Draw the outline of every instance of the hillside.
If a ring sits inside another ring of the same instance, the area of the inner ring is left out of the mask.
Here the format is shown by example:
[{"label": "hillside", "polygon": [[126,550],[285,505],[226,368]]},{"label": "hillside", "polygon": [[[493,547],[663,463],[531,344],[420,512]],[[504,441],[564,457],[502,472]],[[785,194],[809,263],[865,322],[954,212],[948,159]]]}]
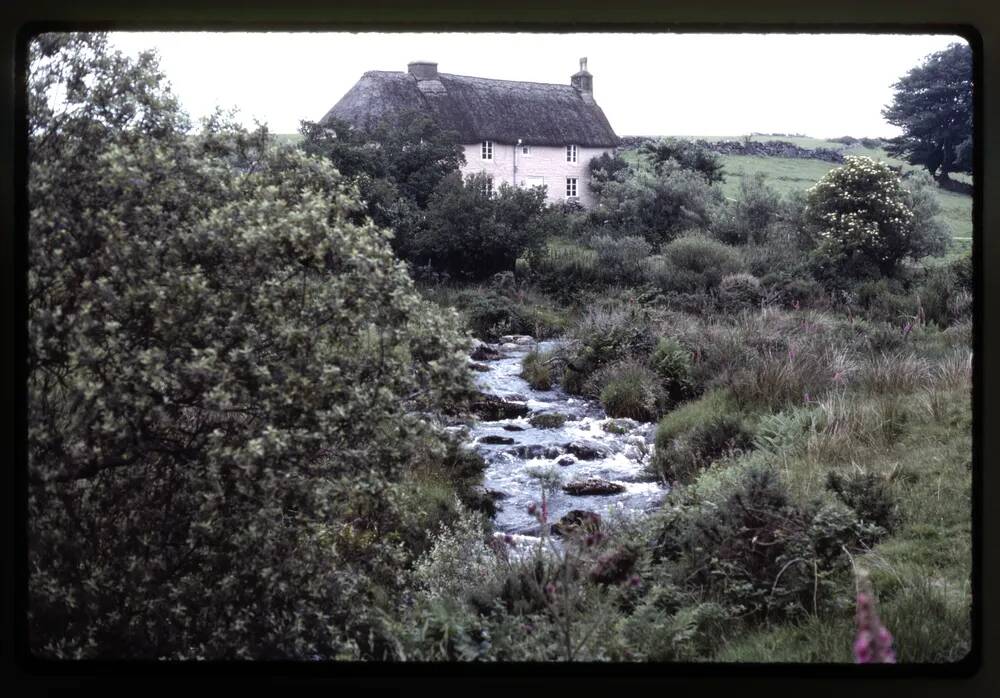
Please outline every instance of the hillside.
[{"label": "hillside", "polygon": [[[736,155],[719,155],[724,167],[725,179],[721,186],[726,196],[735,196],[740,184],[740,178],[744,175],[760,172],[766,175],[770,186],[783,193],[798,189],[803,190],[811,186],[837,164],[817,159],[808,159]],[[972,197],[937,188],[936,195],[942,209],[941,218],[949,227],[956,242],[956,251],[964,251],[970,247],[973,228],[972,217]],[[849,146],[830,140],[801,136],[753,135],[751,139],[757,141],[782,140],[804,148],[837,150],[846,155],[867,156],[907,171],[919,169],[897,158],[890,156],[881,148],[866,148],[859,143]],[[686,135],[674,137],[690,140],[723,141],[742,140],[744,136],[707,136]],[[971,183],[971,178],[964,175],[952,175],[955,179]],[[625,159],[635,158],[634,151],[625,151]]]}]

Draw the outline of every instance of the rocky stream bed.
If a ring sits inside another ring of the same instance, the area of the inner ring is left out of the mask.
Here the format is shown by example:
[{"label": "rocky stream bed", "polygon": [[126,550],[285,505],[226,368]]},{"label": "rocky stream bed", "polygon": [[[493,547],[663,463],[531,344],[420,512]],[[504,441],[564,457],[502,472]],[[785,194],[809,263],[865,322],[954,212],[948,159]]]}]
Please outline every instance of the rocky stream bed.
[{"label": "rocky stream bed", "polygon": [[[547,468],[558,473],[561,485],[547,500],[547,519],[558,535],[558,522],[633,514],[656,507],[668,490],[647,472],[645,467],[652,454],[655,425],[626,419],[610,419],[597,402],[567,394],[556,386],[549,390],[534,390],[520,375],[522,357],[532,349],[549,350],[558,346],[558,342],[535,342],[530,336],[504,336],[499,344],[479,343],[473,353],[476,382],[484,395],[474,408],[479,417],[466,434],[488,464],[483,483],[499,508],[494,521],[498,534],[535,537],[540,525],[528,508],[541,500],[540,484],[531,471]],[[531,418],[542,414],[564,415],[566,422],[554,427],[532,426]]]}]

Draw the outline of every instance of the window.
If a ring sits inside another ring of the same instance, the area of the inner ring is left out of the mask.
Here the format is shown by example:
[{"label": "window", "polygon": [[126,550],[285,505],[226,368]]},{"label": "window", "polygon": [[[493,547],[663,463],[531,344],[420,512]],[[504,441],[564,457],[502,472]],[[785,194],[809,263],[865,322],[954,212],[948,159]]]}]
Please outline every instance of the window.
[{"label": "window", "polygon": [[577,197],[577,177],[566,178],[566,196],[569,198],[573,198]]},{"label": "window", "polygon": [[481,160],[493,160],[493,142],[490,140],[483,140],[481,147]]},{"label": "window", "polygon": [[524,156],[530,156],[531,154],[531,150],[530,146],[526,145],[522,145],[521,148],[521,154]]},{"label": "window", "polygon": [[566,145],[566,162],[577,163],[577,145]]}]

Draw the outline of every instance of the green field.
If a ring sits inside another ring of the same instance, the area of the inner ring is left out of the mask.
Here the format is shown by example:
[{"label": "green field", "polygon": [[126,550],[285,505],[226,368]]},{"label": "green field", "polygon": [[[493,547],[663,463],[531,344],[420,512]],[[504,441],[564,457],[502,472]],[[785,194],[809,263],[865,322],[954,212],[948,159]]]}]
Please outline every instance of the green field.
[{"label": "green field", "polygon": [[[721,186],[726,197],[734,197],[738,191],[741,177],[748,174],[764,173],[770,186],[782,193],[808,188],[837,164],[819,160],[758,156],[720,155],[724,168],[725,179]],[[948,225],[957,244],[957,251],[970,248],[973,231],[972,212],[972,197],[937,188],[936,193],[941,209],[941,219]],[[842,144],[822,139],[803,137],[752,136],[756,141],[779,140],[791,142],[803,148],[826,148],[839,150],[846,155],[860,155],[883,161],[893,166],[901,166],[906,170],[918,169],[902,160],[888,155],[883,149],[866,148],[858,144],[849,147]],[[743,136],[678,136],[690,140],[702,139],[709,141],[732,140],[742,140]],[[971,182],[971,178],[961,175],[953,175],[954,179]],[[634,157],[634,151],[627,151],[625,157]]]}]

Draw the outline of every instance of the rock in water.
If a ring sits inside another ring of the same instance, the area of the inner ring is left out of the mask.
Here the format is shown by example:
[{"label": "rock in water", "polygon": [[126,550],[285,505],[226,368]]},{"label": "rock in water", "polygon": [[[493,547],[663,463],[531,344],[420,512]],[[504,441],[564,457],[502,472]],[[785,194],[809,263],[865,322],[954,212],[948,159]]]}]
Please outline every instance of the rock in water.
[{"label": "rock in water", "polygon": [[490,435],[492,434],[480,437],[479,442],[483,444],[498,445],[510,445],[515,443],[515,438],[499,435]]},{"label": "rock in water", "polygon": [[528,445],[523,445],[513,449],[508,450],[507,452],[520,458],[526,460],[537,458],[547,458],[552,459],[557,457],[562,453],[557,447],[538,444],[532,444]]},{"label": "rock in water", "polygon": [[568,483],[561,488],[568,494],[576,496],[597,495],[610,495],[624,492],[626,488],[623,485],[599,478],[590,478],[586,480]]},{"label": "rock in water", "polygon": [[473,340],[473,345],[470,352],[470,356],[473,360],[478,361],[494,360],[501,358],[501,353],[481,340]]},{"label": "rock in water", "polygon": [[600,515],[594,512],[574,509],[565,514],[558,522],[550,528],[554,534],[563,536],[577,532],[595,533],[599,530],[601,519]]},{"label": "rock in water", "polygon": [[505,424],[502,428],[507,431],[512,431],[516,432],[525,430],[525,427],[515,424]]},{"label": "rock in water", "polygon": [[567,455],[560,458],[556,461],[558,465],[564,467],[569,466],[575,463],[576,459],[571,456]]},{"label": "rock in water", "polygon": [[599,443],[586,441],[574,441],[564,445],[567,452],[571,453],[581,460],[593,460],[606,457],[610,454],[608,449]]},{"label": "rock in water", "polygon": [[529,411],[527,405],[514,402],[509,402],[499,397],[481,393],[470,405],[470,411],[483,421],[497,421],[505,419],[511,419],[526,416]]},{"label": "rock in water", "polygon": [[486,372],[490,370],[490,367],[482,363],[478,363],[474,361],[470,361],[468,365],[473,370],[479,372]]}]

